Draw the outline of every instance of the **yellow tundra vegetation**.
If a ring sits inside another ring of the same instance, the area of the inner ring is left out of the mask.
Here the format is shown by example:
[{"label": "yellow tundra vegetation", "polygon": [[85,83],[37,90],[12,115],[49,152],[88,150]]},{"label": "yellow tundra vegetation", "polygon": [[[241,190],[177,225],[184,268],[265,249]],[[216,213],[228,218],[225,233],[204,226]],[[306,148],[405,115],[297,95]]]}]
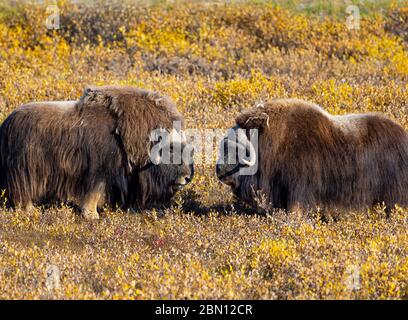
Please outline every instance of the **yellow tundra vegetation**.
[{"label": "yellow tundra vegetation", "polygon": [[[297,97],[317,102],[333,114],[374,111],[382,112],[408,128],[408,52],[408,10],[391,3],[383,10],[362,16],[359,30],[347,29],[345,14],[326,17],[266,4],[188,4],[180,2],[148,6],[72,4],[68,1],[58,2],[61,15],[59,30],[47,30],[44,25],[48,15],[45,5],[8,4],[2,0],[0,10],[0,122],[21,103],[36,100],[78,99],[87,84],[126,84],[157,90],[170,96],[184,115],[188,128],[227,128],[239,112],[259,102],[278,97]],[[39,208],[33,213],[0,209],[0,299],[48,299],[173,299],[177,298],[272,299],[408,299],[408,210],[398,207],[388,219],[381,208],[359,212],[345,212],[335,219],[315,213],[289,214],[280,211],[261,216],[235,203],[230,191],[216,179],[213,164],[197,164],[194,181],[174,199],[172,206],[163,212],[149,211],[135,214],[105,211],[97,222],[85,221],[67,207],[43,210]],[[47,286],[47,269],[52,264],[60,269],[60,286]],[[2,208],[8,199],[1,198]]]}]

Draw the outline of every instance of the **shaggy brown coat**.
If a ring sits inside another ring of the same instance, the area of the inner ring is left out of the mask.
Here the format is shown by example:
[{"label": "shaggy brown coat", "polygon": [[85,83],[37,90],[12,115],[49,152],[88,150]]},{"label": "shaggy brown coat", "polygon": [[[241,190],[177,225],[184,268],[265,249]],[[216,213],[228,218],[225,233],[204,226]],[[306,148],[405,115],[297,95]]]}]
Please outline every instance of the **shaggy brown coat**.
[{"label": "shaggy brown coat", "polygon": [[150,202],[160,203],[168,200],[172,193],[168,191],[168,177],[155,166],[146,170],[140,171],[149,161],[149,135],[152,130],[158,128],[172,129],[174,120],[182,122],[183,118],[169,99],[153,92],[129,87],[106,86],[87,88],[79,101],[29,103],[18,108],[4,121],[0,128],[0,189],[5,189],[11,206],[21,206],[27,208],[36,203],[46,203],[72,200],[81,206],[84,211],[95,215],[96,205],[108,204],[114,206],[128,207],[132,206],[145,207]]},{"label": "shaggy brown coat", "polygon": [[383,203],[390,209],[396,204],[408,205],[408,135],[402,127],[379,113],[332,116],[316,105],[305,101],[294,99],[282,99],[273,101],[262,107],[255,108],[242,113],[236,119],[237,125],[244,129],[259,128],[259,167],[257,175],[239,177],[240,183],[235,192],[238,196],[253,203],[253,196],[251,185],[265,193],[273,207],[291,210],[298,207],[305,208],[326,207],[358,208]]}]

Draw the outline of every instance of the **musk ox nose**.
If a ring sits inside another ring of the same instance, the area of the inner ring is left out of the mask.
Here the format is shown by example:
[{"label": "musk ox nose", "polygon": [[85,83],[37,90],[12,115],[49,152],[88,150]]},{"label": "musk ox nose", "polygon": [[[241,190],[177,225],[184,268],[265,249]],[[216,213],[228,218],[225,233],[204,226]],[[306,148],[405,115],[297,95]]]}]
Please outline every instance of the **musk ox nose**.
[{"label": "musk ox nose", "polygon": [[221,165],[220,164],[216,164],[216,174],[219,179],[221,175]]},{"label": "musk ox nose", "polygon": [[238,171],[240,167],[236,165],[229,165],[217,163],[216,166],[216,174],[219,180],[223,183],[234,188],[236,185],[236,181],[235,176]]},{"label": "musk ox nose", "polygon": [[195,173],[194,168],[194,163],[191,163],[189,167],[190,171],[189,179],[189,183],[193,178]]},{"label": "musk ox nose", "polygon": [[216,174],[219,180],[223,183],[229,186],[234,187],[235,185],[235,180],[233,176],[234,175],[229,175],[229,170],[228,170],[226,165],[217,164],[216,167]]},{"label": "musk ox nose", "polygon": [[216,166],[216,174],[219,180],[220,179],[222,182],[226,177],[226,175],[228,171],[228,166],[224,164],[217,163]]},{"label": "musk ox nose", "polygon": [[191,182],[192,178],[190,175],[185,175],[187,176],[181,176],[175,181],[175,185],[183,186],[186,185]]}]

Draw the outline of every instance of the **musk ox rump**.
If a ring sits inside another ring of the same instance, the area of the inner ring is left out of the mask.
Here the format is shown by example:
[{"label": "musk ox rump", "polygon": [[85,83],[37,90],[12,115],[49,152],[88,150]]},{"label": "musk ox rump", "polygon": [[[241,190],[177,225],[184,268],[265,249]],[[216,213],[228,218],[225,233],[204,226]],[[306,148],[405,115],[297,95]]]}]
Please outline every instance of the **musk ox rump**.
[{"label": "musk ox rump", "polygon": [[[222,181],[230,185],[237,196],[254,204],[254,195],[251,189],[262,190],[266,195],[272,207],[290,210],[297,208],[358,208],[384,203],[389,209],[396,205],[408,205],[408,135],[401,126],[380,114],[376,113],[335,116],[331,115],[315,104],[296,99],[280,99],[242,113],[236,118],[237,128],[259,130],[258,153],[256,160],[259,172],[251,176],[241,176],[237,172]],[[225,176],[225,170],[231,170],[231,166],[217,164],[217,176]],[[224,139],[223,144],[228,145],[228,139]]]}]

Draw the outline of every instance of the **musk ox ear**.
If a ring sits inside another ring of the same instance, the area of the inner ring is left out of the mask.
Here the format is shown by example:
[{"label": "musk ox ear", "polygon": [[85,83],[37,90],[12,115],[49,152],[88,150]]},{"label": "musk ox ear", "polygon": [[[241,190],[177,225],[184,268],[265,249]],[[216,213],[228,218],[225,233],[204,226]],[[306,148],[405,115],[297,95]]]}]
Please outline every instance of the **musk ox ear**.
[{"label": "musk ox ear", "polygon": [[254,108],[244,111],[236,117],[236,124],[245,129],[258,129],[260,130],[266,128],[264,127],[269,127],[269,115],[267,114],[263,105],[259,105],[255,108]]},{"label": "musk ox ear", "polygon": [[173,103],[168,98],[157,93],[132,87],[114,86],[105,86],[101,87],[87,87],[84,93],[80,100],[80,104],[90,106],[96,104],[105,106],[111,113],[116,122],[116,128],[115,133],[121,140],[128,159],[130,167],[145,165],[149,159],[149,149],[151,146],[150,135],[152,131],[158,128],[171,129],[175,120],[183,126],[183,118]]}]

